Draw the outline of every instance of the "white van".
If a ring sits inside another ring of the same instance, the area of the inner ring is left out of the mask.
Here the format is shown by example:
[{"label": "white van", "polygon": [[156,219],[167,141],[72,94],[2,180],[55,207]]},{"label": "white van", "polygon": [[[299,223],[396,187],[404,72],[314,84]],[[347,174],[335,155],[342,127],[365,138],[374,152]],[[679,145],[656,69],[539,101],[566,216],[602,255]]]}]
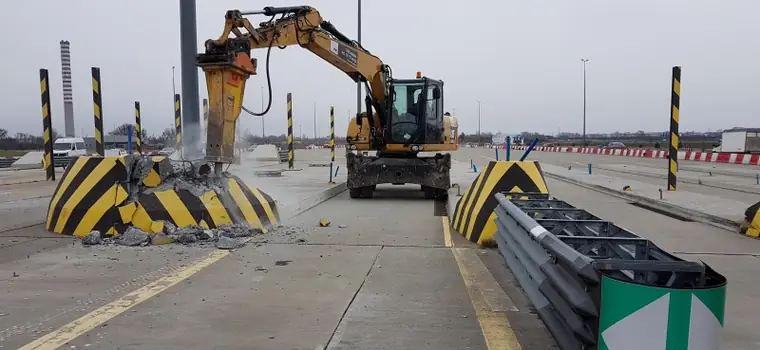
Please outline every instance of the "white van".
[{"label": "white van", "polygon": [[66,157],[83,156],[87,154],[85,143],[83,138],[59,138],[54,142],[53,147],[53,153],[54,157]]}]

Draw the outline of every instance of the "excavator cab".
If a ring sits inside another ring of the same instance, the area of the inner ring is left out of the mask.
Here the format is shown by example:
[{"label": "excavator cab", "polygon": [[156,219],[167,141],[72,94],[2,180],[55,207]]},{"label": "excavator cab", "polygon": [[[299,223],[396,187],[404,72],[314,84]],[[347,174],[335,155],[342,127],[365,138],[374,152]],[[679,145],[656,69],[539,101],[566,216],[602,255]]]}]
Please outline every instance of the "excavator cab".
[{"label": "excavator cab", "polygon": [[444,144],[443,90],[443,82],[428,78],[419,78],[421,79],[392,80],[389,91],[389,97],[385,100],[389,105],[386,110],[390,111],[388,126],[389,131],[386,142],[388,144],[403,144],[406,148],[410,145]]}]

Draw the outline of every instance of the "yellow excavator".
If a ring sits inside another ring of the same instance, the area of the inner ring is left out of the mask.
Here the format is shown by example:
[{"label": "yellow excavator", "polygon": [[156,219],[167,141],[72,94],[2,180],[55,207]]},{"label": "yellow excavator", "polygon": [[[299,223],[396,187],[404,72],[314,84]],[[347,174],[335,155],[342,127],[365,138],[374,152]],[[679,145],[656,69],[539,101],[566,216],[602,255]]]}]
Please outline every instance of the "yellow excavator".
[{"label": "yellow excavator", "polygon": [[[272,49],[298,45],[310,51],[344,72],[355,82],[363,83],[367,92],[365,100],[366,110],[374,113],[361,113],[351,120],[347,133],[347,186],[352,198],[371,198],[377,184],[419,184],[426,198],[445,199],[450,183],[451,158],[449,152],[458,149],[458,127],[456,118],[444,112],[443,82],[417,74],[414,79],[393,79],[391,68],[355,41],[351,40],[322,18],[317,10],[308,6],[266,7],[262,10],[252,11],[229,10],[225,16],[225,27],[219,38],[205,41],[205,52],[197,55],[197,64],[205,71],[210,103],[207,133],[206,159],[215,163],[215,171],[221,171],[222,164],[233,161],[235,126],[242,109],[253,115],[264,115],[270,110],[272,102],[269,60]],[[266,65],[269,100],[267,108],[260,113],[251,112],[242,106],[245,84],[249,76],[257,74],[257,60],[251,57],[252,49],[266,49]],[[262,15],[270,17],[255,28],[245,15]]]}]

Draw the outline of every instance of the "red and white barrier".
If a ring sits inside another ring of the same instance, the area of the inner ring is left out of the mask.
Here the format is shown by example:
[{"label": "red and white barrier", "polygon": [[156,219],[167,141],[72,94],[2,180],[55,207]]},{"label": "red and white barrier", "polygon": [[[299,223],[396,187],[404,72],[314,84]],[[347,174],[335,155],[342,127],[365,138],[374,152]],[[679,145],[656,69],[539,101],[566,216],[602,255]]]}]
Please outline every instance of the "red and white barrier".
[{"label": "red and white barrier", "polygon": [[[607,155],[650,158],[668,158],[668,152],[663,150],[633,149],[611,149],[589,148],[562,146],[536,146],[532,151],[547,152],[576,153]],[[720,163],[754,165],[760,165],[760,154],[723,153],[707,152],[682,151],[678,153],[678,159],[685,160]],[[512,146],[512,150],[526,150],[529,146]]]}]

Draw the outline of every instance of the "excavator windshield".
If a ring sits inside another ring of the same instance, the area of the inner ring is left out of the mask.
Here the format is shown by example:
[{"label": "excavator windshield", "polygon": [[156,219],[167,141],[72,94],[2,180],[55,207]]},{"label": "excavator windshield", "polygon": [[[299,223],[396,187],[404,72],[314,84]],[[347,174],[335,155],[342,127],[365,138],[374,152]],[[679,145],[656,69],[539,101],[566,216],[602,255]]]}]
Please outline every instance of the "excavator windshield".
[{"label": "excavator windshield", "polygon": [[388,101],[390,105],[390,143],[405,144],[428,144],[443,143],[443,133],[444,129],[443,118],[443,112],[442,83],[428,78],[409,80],[393,80],[390,91],[391,95]]}]

